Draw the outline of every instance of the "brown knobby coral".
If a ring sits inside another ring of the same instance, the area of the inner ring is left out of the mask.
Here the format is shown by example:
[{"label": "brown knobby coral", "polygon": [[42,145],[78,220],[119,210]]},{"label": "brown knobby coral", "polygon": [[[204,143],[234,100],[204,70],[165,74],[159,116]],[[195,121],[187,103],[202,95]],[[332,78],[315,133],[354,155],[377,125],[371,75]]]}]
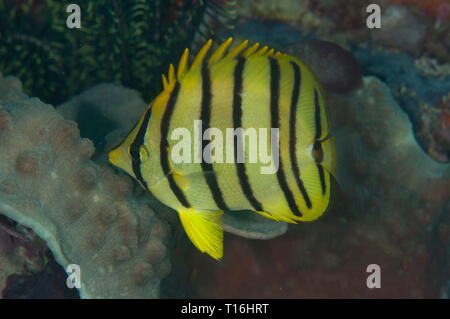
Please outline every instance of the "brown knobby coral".
[{"label": "brown knobby coral", "polygon": [[[0,213],[21,224],[32,229],[41,239],[45,240],[56,261],[65,268],[70,264],[78,264],[81,270],[81,286],[79,290],[81,297],[90,298],[116,297],[121,298],[158,298],[160,281],[171,271],[166,246],[170,232],[166,223],[159,219],[147,205],[139,202],[132,197],[133,185],[129,177],[116,175],[110,168],[98,166],[89,159],[95,151],[90,139],[80,139],[78,127],[74,122],[64,120],[50,105],[44,104],[36,98],[28,98],[19,92],[15,95],[9,90],[0,90],[0,130]],[[17,83],[11,78],[0,78],[0,82]],[[20,92],[20,84],[15,88]]]}]

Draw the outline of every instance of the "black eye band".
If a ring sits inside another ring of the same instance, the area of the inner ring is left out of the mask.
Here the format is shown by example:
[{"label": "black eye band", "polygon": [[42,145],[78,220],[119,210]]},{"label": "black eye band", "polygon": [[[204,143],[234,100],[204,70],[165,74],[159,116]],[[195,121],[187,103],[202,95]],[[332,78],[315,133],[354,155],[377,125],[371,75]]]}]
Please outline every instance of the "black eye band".
[{"label": "black eye band", "polygon": [[136,136],[132,144],[130,145],[129,152],[132,162],[132,166],[133,172],[138,180],[147,188],[147,184],[142,176],[141,172],[141,168],[140,149],[144,142],[145,135],[147,130],[148,124],[151,117],[152,109],[150,106],[146,112],[146,113]]}]

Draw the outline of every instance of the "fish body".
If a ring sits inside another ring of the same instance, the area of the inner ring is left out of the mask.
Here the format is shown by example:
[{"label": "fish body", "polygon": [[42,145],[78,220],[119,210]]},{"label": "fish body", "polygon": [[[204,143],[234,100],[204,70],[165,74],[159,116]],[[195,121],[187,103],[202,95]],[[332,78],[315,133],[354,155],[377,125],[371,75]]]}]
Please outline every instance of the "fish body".
[{"label": "fish body", "polygon": [[[206,59],[211,46],[211,40],[205,44],[188,68],[188,49],[184,53],[176,70],[171,64],[167,78],[163,75],[164,89],[150,104],[136,125],[122,143],[109,154],[110,162],[123,169],[136,179],[161,202],[177,211],[186,232],[196,247],[219,260],[223,254],[223,233],[221,222],[223,211],[251,210],[268,218],[284,222],[311,221],[322,215],[329,205],[335,161],[334,141],[330,136],[331,124],[324,91],[316,76],[301,60],[290,55],[275,52],[265,47],[259,49],[257,44],[248,47],[247,40],[230,50],[231,38],[222,44]],[[236,134],[236,128],[242,128],[246,134]]]}]

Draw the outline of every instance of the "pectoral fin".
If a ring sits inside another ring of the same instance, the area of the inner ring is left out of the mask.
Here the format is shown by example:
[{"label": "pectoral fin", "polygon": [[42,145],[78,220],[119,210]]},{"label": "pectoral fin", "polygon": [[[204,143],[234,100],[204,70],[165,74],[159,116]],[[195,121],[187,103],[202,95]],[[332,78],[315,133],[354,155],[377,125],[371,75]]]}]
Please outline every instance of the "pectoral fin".
[{"label": "pectoral fin", "polygon": [[205,211],[192,209],[189,209],[178,212],[183,226],[188,236],[192,242],[201,252],[205,252],[218,261],[223,255],[223,240],[222,217],[223,211]]}]

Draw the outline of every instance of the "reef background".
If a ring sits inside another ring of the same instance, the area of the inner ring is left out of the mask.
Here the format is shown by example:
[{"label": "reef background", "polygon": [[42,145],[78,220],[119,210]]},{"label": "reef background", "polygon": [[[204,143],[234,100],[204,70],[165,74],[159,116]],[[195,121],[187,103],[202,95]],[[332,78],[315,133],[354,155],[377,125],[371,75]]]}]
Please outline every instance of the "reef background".
[{"label": "reef background", "polygon": [[[385,0],[375,1],[382,7],[382,29],[368,29],[365,24],[367,1],[312,0],[216,1],[171,1],[154,9],[148,1],[107,1],[121,6],[109,7],[101,1],[88,8],[82,19],[89,33],[64,30],[66,13],[58,2],[4,0],[0,6],[0,93],[0,290],[4,298],[77,298],[79,293],[66,288],[64,268],[70,260],[83,260],[92,281],[105,283],[98,291],[84,290],[81,297],[205,298],[448,298],[450,291],[450,60],[450,4],[446,1]],[[325,85],[332,114],[338,151],[337,193],[331,210],[317,222],[292,225],[272,222],[244,212],[225,215],[224,262],[218,263],[199,253],[186,238],[175,213],[144,193],[135,182],[120,172],[114,172],[106,161],[106,152],[123,137],[161,86],[159,78],[171,62],[175,64],[184,46],[194,49],[212,33],[217,39],[229,36],[263,43],[298,56],[310,65]],[[367,289],[366,266],[375,263],[382,268],[382,289]],[[116,273],[109,281],[95,270],[99,268]],[[156,23],[160,26],[158,41],[151,37]],[[125,34],[116,28],[125,21],[129,22]],[[64,178],[54,180],[46,173],[51,171]],[[131,47],[125,60],[120,57],[125,47]],[[116,281],[129,289],[117,291]],[[75,58],[79,67],[66,62]]]}]

